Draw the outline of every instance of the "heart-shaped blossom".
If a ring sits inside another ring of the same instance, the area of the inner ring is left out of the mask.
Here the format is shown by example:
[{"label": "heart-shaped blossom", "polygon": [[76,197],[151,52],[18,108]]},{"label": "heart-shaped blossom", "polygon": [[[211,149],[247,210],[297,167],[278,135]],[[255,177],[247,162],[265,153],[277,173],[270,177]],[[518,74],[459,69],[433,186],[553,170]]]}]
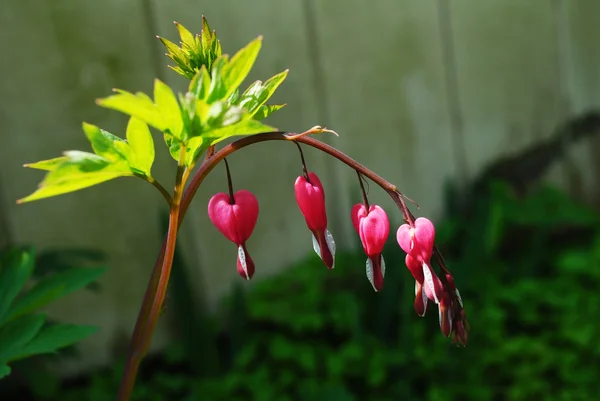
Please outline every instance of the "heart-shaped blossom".
[{"label": "heart-shaped blossom", "polygon": [[[406,262],[407,267],[411,272],[417,283],[423,286],[424,293],[429,299],[439,303],[443,293],[443,285],[432,268],[430,260],[432,256],[435,236],[435,228],[430,220],[421,217],[415,220],[413,226],[406,224],[401,225],[397,231],[397,241],[401,248],[407,253]],[[421,305],[422,300],[416,299],[415,304],[419,303],[419,307],[417,311],[420,315]],[[427,305],[425,300],[422,310],[424,315]]]},{"label": "heart-shaped blossom", "polygon": [[251,235],[255,227],[257,221],[259,209],[257,199],[250,191],[244,190],[239,190],[233,196],[233,202],[228,194],[224,193],[218,193],[211,198],[208,205],[208,214],[211,221],[220,232],[228,239],[233,242],[238,246],[237,268],[239,274],[244,278],[249,279],[253,276],[255,269],[254,263],[247,251],[245,243]]},{"label": "heart-shaped blossom", "polygon": [[381,254],[388,237],[390,228],[388,216],[383,209],[376,205],[371,205],[368,210],[364,204],[355,204],[351,211],[352,224],[359,235],[364,250],[367,256],[366,267],[366,273],[369,280],[375,291],[380,291],[383,287],[385,271],[385,262]]},{"label": "heart-shaped blossom", "polygon": [[335,243],[331,234],[327,229],[327,217],[325,203],[325,194],[321,183],[317,175],[310,171],[306,176],[299,176],[296,180],[294,187],[296,200],[303,216],[309,229],[313,235],[313,247],[315,251],[323,261],[326,266],[330,269],[334,268],[335,247]]}]

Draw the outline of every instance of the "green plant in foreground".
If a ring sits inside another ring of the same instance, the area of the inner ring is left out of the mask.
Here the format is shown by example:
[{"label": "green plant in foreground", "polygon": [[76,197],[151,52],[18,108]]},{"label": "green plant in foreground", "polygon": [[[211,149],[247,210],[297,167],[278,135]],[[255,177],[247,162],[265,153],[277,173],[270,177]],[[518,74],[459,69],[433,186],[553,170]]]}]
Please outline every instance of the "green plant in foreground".
[{"label": "green plant in foreground", "polygon": [[32,249],[13,248],[0,253],[0,378],[11,374],[10,363],[38,355],[54,353],[59,349],[69,346],[94,333],[97,327],[68,324],[47,324],[45,313],[39,313],[40,309],[60,298],[93,282],[105,272],[106,268],[77,268],[67,269],[57,273],[46,275],[35,283],[30,289],[25,290],[34,272],[35,254]]},{"label": "green plant in foreground", "polygon": [[[155,79],[153,99],[144,94],[116,90],[116,94],[96,101],[101,106],[119,111],[131,116],[123,139],[91,124],[83,123],[83,129],[95,152],[67,151],[60,157],[26,165],[28,167],[48,171],[37,191],[18,201],[22,203],[75,191],[119,177],[132,176],[146,180],[159,190],[170,207],[168,232],[150,279],[132,338],[118,398],[122,401],[130,400],[141,361],[147,351],[163,306],[172,266],[178,229],[192,199],[202,182],[217,164],[233,153],[247,146],[265,141],[278,140],[295,142],[301,152],[300,143],[313,147],[339,160],[357,172],[359,179],[368,178],[381,187],[401,210],[406,224],[397,238],[409,256],[407,264],[424,296],[439,305],[443,333],[459,344],[466,344],[468,327],[461,300],[452,278],[433,242],[433,226],[424,231],[416,222],[397,187],[333,147],[314,139],[310,135],[333,131],[317,126],[299,134],[281,132],[260,121],[283,106],[266,103],[287,76],[287,70],[263,82],[257,80],[243,92],[238,89],[249,73],[260,51],[262,38],[257,38],[231,57],[222,53],[219,41],[203,18],[202,32],[195,36],[180,24],[176,24],[181,38],[181,47],[161,37],[170,57],[177,65],[172,69],[190,80],[187,93],[177,95],[163,82]],[[228,170],[229,193],[216,194],[209,204],[209,217],[221,232],[238,246],[237,268],[241,275],[249,279],[255,266],[245,247],[245,241],[251,235],[258,216],[258,206],[253,194],[247,191],[234,192]],[[327,227],[323,187],[314,173],[308,173],[302,156],[303,174],[296,180],[295,191],[298,204],[313,235],[313,247],[329,269],[334,266],[335,243]],[[149,126],[160,131],[171,155],[177,162],[174,190],[172,194],[153,178],[151,170],[154,159],[154,145]],[[385,271],[373,272],[380,265],[367,262],[367,275],[372,282],[375,274],[381,274],[380,281]],[[217,150],[216,145],[229,138],[242,135],[247,136]],[[430,260],[432,256],[438,265],[439,275],[434,272]],[[197,168],[186,189],[191,173],[198,164]]]}]

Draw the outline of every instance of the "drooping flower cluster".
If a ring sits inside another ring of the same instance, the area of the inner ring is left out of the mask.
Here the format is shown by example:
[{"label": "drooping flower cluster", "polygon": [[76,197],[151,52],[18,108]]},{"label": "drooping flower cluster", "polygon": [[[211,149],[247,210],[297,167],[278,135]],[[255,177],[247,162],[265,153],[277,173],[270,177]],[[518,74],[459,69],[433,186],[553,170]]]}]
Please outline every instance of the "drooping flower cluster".
[{"label": "drooping flower cluster", "polygon": [[461,344],[466,344],[468,333],[468,325],[460,295],[449,272],[444,273],[445,283],[440,280],[431,266],[431,258],[433,253],[435,234],[435,229],[431,221],[422,217],[416,219],[413,224],[402,224],[397,231],[397,241],[401,248],[407,253],[405,261],[407,267],[415,279],[415,301],[414,305],[416,313],[420,316],[424,316],[427,310],[428,300],[438,304],[440,328],[443,334],[448,337],[452,334],[454,342]]},{"label": "drooping flower cluster", "polygon": [[[403,206],[404,217],[409,223],[401,225],[396,232],[396,238],[399,245],[406,253],[405,264],[415,280],[415,296],[414,309],[419,316],[425,316],[429,302],[435,302],[438,306],[440,327],[443,334],[448,337],[452,335],[455,343],[466,345],[469,327],[463,307],[462,300],[451,275],[442,262],[438,264],[442,274],[442,281],[432,267],[431,260],[434,253],[435,227],[431,221],[422,217],[415,220]],[[223,235],[238,246],[237,270],[242,277],[249,280],[254,274],[255,266],[246,248],[246,243],[253,231],[258,217],[258,203],[254,195],[246,190],[240,190],[234,194],[228,169],[229,194],[219,193],[212,197],[208,206],[209,217],[212,222]],[[382,253],[390,232],[390,223],[386,212],[379,205],[369,205],[366,192],[362,184],[362,175],[358,173],[363,195],[363,203],[355,204],[351,211],[351,219],[366,255],[366,275],[373,289],[378,292],[383,289],[386,266]],[[294,185],[295,198],[309,230],[312,234],[313,248],[328,269],[334,269],[336,246],[332,235],[327,228],[328,223],[323,185],[315,172],[307,172],[303,159],[304,173],[297,178]]]}]

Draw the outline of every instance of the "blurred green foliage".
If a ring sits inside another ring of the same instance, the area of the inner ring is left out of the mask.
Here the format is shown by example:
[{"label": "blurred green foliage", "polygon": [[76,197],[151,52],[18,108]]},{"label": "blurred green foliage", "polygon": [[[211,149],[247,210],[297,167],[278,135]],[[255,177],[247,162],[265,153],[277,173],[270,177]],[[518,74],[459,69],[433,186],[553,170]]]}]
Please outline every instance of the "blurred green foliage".
[{"label": "blurred green foliage", "polygon": [[[556,189],[542,187],[521,200],[512,194],[508,186],[495,182],[486,196],[479,197],[468,211],[448,205],[447,218],[437,224],[439,243],[461,291],[472,328],[468,347],[456,348],[440,334],[435,307],[422,319],[413,311],[414,283],[403,263],[404,255],[393,241],[384,251],[388,267],[384,290],[376,295],[365,277],[363,252],[339,253],[335,271],[328,271],[316,257],[310,257],[276,276],[255,282],[248,293],[237,288],[226,301],[219,320],[194,311],[196,324],[180,323],[184,340],[171,347],[164,356],[146,366],[136,389],[135,400],[215,400],[278,400],[378,401],[393,400],[519,400],[586,401],[600,398],[600,322],[600,216]],[[110,400],[118,384],[120,368],[97,374],[81,387],[58,394],[54,400]]]}]

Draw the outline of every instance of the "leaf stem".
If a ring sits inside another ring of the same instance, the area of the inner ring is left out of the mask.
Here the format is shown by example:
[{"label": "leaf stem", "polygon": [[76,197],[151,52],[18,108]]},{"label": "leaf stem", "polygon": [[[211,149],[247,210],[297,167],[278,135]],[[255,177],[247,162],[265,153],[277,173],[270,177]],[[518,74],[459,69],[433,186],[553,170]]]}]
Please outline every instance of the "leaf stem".
[{"label": "leaf stem", "polygon": [[147,179],[146,180],[155,187],[156,187],[163,196],[167,202],[170,208],[171,204],[172,206],[173,200],[169,192],[157,181],[152,177],[150,176],[145,178]]},{"label": "leaf stem", "polygon": [[166,295],[175,250],[176,240],[180,219],[181,201],[185,182],[184,178],[189,174],[184,166],[186,149],[182,146],[177,171],[173,199],[170,205],[169,224],[167,235],[163,245],[146,291],[140,312],[138,316],[129,349],[125,369],[122,378],[118,396],[118,401],[130,401],[134,386],[141,361],[147,352],[161,312]]}]

